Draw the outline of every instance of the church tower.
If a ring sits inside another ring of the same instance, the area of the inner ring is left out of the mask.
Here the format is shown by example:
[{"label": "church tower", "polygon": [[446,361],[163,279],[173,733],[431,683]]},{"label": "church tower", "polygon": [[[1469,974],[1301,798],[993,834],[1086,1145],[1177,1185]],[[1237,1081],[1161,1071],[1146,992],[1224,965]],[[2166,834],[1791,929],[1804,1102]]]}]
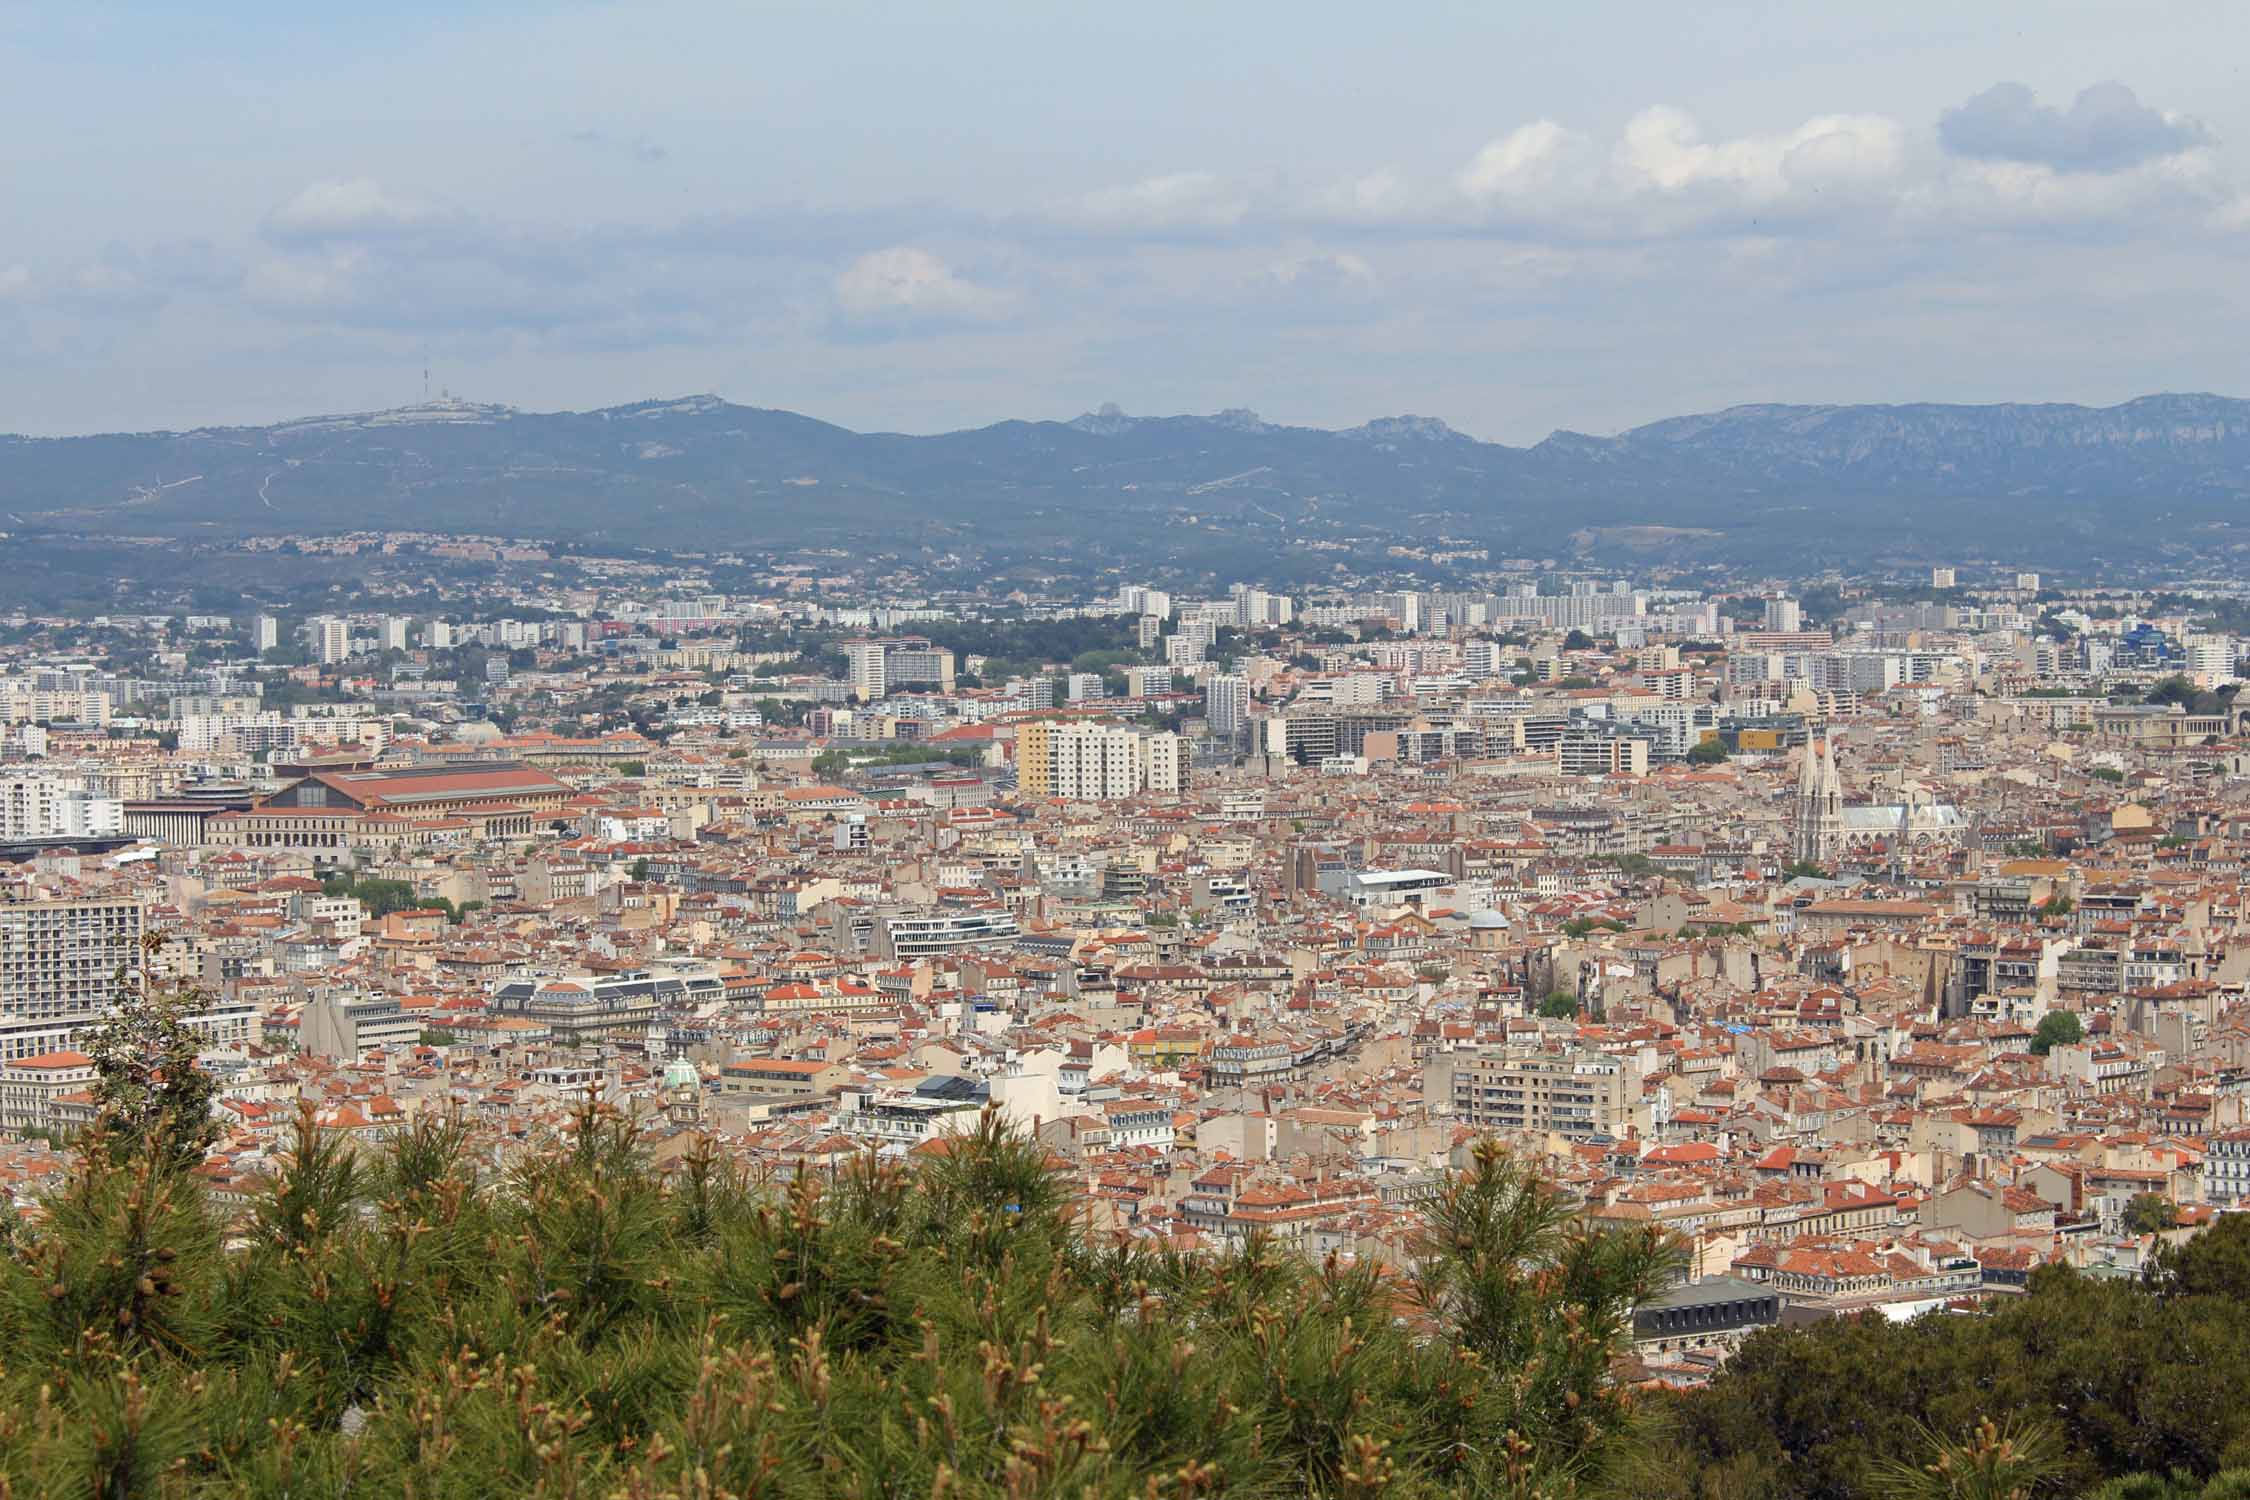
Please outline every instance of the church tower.
[{"label": "church tower", "polygon": [[1912,833],[1913,794],[1910,787],[1903,793],[1892,854],[1891,877],[1893,884],[1904,884]]},{"label": "church tower", "polygon": [[1808,740],[1801,762],[1795,825],[1795,861],[1831,867],[1843,849],[1843,817],[1841,785],[1834,758],[1835,741],[1833,734],[1827,742]]}]

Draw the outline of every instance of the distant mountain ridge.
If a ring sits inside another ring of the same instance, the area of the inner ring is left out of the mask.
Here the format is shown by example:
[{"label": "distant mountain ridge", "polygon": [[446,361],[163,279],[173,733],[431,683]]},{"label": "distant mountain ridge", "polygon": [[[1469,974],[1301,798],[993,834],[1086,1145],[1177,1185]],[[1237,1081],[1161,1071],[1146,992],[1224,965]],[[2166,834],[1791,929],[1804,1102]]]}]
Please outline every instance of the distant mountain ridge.
[{"label": "distant mountain ridge", "polygon": [[[449,399],[391,411],[307,418],[264,426],[58,438],[0,437],[0,524],[32,533],[230,535],[385,527],[687,545],[1172,545],[1186,526],[1267,548],[1373,533],[1478,539],[1508,548],[1600,547],[1617,530],[1711,534],[1704,551],[1857,547],[1916,524],[2005,539],[2036,523],[2046,540],[2088,548],[2108,516],[2228,529],[2250,518],[2250,402],[2208,394],[2163,394],[2100,409],[2071,405],[1747,405],[1656,421],[1608,438],[1561,430],[1527,449],[1480,442],[1429,416],[1391,416],[1339,431],[1271,424],[1246,409],[1201,416],[1132,417],[1112,405],[1069,421],[1014,421],[930,436],[856,432],[809,417],[697,395],[581,412],[537,413]],[[2161,545],[2144,533],[2123,546]]]}]

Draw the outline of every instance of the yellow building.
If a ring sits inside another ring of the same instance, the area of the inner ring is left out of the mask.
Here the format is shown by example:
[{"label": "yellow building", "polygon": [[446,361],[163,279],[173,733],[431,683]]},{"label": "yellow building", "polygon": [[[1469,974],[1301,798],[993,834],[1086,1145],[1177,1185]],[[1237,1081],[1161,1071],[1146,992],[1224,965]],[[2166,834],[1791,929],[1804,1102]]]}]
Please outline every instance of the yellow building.
[{"label": "yellow building", "polygon": [[1022,794],[1045,798],[1053,795],[1054,734],[1059,726],[1053,721],[1042,720],[1022,724],[1017,727],[1015,745],[1019,789]]}]

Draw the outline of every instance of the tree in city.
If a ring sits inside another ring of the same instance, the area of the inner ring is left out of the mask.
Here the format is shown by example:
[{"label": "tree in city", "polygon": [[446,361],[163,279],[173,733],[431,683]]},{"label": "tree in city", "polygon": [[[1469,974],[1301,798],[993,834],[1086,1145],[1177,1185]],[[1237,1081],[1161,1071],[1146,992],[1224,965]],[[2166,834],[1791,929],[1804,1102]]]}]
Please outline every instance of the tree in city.
[{"label": "tree in city", "polygon": [[166,940],[159,932],[143,937],[141,964],[120,974],[120,1002],[88,1036],[85,1048],[95,1070],[96,1146],[121,1162],[146,1154],[184,1167],[199,1164],[219,1133],[212,1114],[218,1085],[196,1062],[201,1042],[183,1018],[208,1003],[199,992],[158,982],[151,964]]},{"label": "tree in city", "polygon": [[1571,991],[1558,989],[1550,993],[1538,1004],[1538,1015],[1553,1019],[1573,1019],[1579,1014],[1579,1001]]},{"label": "tree in city", "polygon": [[2082,1041],[2084,1036],[2083,1024],[2076,1012],[2057,1010],[2046,1014],[2036,1026],[2031,1049],[2035,1055],[2047,1056],[2054,1047],[2075,1045]]},{"label": "tree in city", "polygon": [[2179,1220],[2178,1207],[2170,1200],[2158,1192],[2144,1192],[2135,1195],[2127,1202],[2122,1221],[2127,1232],[2135,1235],[2161,1232],[2177,1227]]}]

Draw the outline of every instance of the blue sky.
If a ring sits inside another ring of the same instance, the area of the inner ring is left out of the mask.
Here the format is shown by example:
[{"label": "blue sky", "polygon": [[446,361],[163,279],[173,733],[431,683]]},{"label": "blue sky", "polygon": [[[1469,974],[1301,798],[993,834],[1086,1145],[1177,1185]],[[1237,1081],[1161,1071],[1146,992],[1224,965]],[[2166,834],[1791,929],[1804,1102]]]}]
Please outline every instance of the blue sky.
[{"label": "blue sky", "polygon": [[1410,411],[1510,442],[1752,400],[2115,400],[2159,388],[2250,393],[2250,8],[2202,4],[1552,5],[1137,4],[1132,6],[638,3],[354,7],[0,4],[0,430],[58,432],[254,421],[412,400],[425,363],[457,394],[533,407],[587,406],[703,390],[863,426],[927,430],[1118,403],[1135,412],[1255,407],[1270,419],[1337,425]]}]

